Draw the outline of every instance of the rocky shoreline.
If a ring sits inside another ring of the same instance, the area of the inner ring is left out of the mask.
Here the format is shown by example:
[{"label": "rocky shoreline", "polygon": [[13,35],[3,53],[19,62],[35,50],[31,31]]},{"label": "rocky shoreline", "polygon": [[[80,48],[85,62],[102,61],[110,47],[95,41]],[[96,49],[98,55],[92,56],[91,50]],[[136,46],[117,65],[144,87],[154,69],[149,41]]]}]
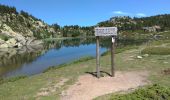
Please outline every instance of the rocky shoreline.
[{"label": "rocky shoreline", "polygon": [[1,39],[0,40],[0,48],[18,48],[23,46],[34,45],[38,45],[43,44],[43,41],[41,40],[32,39],[24,40],[24,43],[23,41],[19,41],[14,38],[10,38],[9,40],[5,41]]}]

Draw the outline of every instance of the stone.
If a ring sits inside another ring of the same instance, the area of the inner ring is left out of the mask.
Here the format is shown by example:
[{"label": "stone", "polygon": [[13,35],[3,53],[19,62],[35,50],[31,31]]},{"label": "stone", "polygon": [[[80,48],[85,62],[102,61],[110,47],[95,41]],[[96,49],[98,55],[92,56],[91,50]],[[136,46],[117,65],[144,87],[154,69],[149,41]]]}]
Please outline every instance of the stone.
[{"label": "stone", "polygon": [[140,56],[137,56],[138,59],[142,59],[144,57]]},{"label": "stone", "polygon": [[4,43],[5,44],[1,44],[0,47],[1,48],[8,48],[8,44]]},{"label": "stone", "polygon": [[7,42],[6,40],[6,44],[8,44],[8,47],[14,47],[15,46],[17,41],[13,38],[9,39]]},{"label": "stone", "polygon": [[34,40],[32,41],[31,41],[29,45],[38,45],[43,44],[43,41],[41,40]]},{"label": "stone", "polygon": [[147,57],[149,56],[149,54],[145,54],[142,56]]},{"label": "stone", "polygon": [[19,43],[16,43],[15,47],[22,47],[23,45],[22,44],[18,42]]},{"label": "stone", "polygon": [[1,39],[0,40],[0,44],[6,43],[5,42],[5,41]]},{"label": "stone", "polygon": [[167,64],[169,63],[165,61],[165,62],[162,63]]}]

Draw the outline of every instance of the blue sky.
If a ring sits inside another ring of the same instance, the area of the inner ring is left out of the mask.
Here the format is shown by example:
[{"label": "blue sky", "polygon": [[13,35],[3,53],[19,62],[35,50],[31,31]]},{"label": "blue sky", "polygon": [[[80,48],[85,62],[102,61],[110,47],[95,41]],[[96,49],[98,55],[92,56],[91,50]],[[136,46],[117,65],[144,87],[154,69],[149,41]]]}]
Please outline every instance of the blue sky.
[{"label": "blue sky", "polygon": [[47,23],[50,24],[57,23],[60,25],[78,25],[85,26],[94,25],[101,21],[107,20],[111,17],[116,16],[131,16],[131,17],[135,16],[139,17],[150,16],[160,14],[170,14],[170,0],[0,0],[0,4],[3,4],[16,7],[18,11],[23,10],[27,12],[28,12],[34,16],[43,20]]}]

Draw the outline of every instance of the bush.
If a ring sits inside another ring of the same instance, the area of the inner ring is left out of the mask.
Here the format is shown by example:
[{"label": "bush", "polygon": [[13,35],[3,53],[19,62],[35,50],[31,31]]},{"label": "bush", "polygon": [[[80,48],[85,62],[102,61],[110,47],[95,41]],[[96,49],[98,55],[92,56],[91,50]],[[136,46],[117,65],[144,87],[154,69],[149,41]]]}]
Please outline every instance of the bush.
[{"label": "bush", "polygon": [[[170,88],[168,87],[164,87],[156,84],[154,85],[148,86],[144,88],[141,88],[131,93],[127,94],[118,94],[116,95],[112,94],[109,98],[109,100],[170,100]],[[97,99],[101,99],[99,96]]]},{"label": "bush", "polygon": [[170,48],[164,47],[148,47],[144,49],[143,49],[141,53],[143,54],[147,54],[160,55],[170,55]]},{"label": "bush", "polygon": [[9,40],[10,37],[3,35],[0,34],[0,39],[4,40],[5,41]]}]

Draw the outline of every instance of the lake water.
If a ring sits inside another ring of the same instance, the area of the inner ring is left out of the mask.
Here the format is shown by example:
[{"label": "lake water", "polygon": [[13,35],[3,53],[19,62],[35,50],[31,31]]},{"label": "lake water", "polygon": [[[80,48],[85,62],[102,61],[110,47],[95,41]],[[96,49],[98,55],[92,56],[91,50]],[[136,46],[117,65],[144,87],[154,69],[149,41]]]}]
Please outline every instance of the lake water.
[{"label": "lake water", "polygon": [[[0,49],[0,77],[7,77],[25,75],[29,76],[32,75],[37,74],[42,72],[46,69],[52,66],[55,66],[70,62],[78,59],[84,57],[91,56],[95,57],[96,55],[96,48],[95,39],[75,39],[70,40],[64,40],[50,41],[50,42],[43,45],[35,46],[30,46],[18,48],[12,48]],[[101,46],[100,51],[101,54],[107,50],[106,47]]]}]

